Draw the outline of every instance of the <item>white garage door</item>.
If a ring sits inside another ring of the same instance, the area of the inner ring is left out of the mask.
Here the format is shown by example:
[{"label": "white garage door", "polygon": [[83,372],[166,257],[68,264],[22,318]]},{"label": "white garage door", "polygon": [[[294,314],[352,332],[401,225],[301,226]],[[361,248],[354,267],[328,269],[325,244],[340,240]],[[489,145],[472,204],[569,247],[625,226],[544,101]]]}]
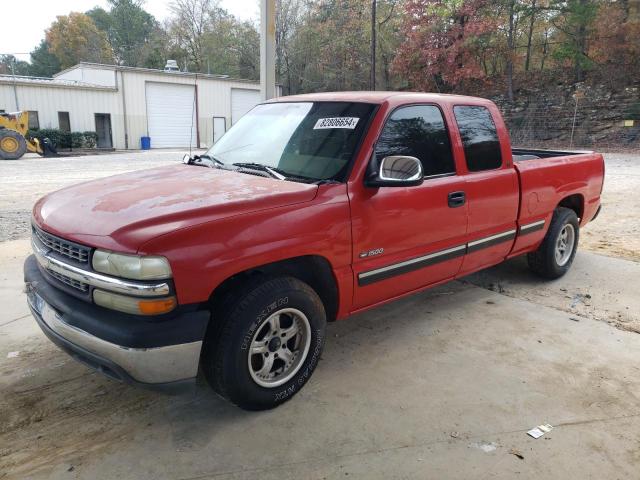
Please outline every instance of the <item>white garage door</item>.
[{"label": "white garage door", "polygon": [[195,93],[194,86],[162,83],[146,83],[146,96],[148,127],[148,132],[151,139],[151,147],[156,148],[168,148],[196,146],[197,128],[195,121]]},{"label": "white garage door", "polygon": [[261,101],[260,93],[258,90],[238,89],[231,89],[231,100],[232,124],[234,124],[246,113]]}]

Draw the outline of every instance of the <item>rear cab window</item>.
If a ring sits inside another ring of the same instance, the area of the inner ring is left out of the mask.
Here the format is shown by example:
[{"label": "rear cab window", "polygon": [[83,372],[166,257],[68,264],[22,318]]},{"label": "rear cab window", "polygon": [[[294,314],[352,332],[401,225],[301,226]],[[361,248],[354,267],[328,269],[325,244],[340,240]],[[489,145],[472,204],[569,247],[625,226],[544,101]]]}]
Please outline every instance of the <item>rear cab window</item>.
[{"label": "rear cab window", "polygon": [[454,114],[463,145],[467,168],[471,172],[497,169],[502,166],[501,146],[493,118],[489,110],[482,106],[454,106]]},{"label": "rear cab window", "polygon": [[398,108],[390,115],[376,144],[375,157],[378,165],[384,157],[399,155],[416,157],[421,161],[425,178],[455,175],[456,171],[448,132],[440,109],[433,105],[413,105]]}]

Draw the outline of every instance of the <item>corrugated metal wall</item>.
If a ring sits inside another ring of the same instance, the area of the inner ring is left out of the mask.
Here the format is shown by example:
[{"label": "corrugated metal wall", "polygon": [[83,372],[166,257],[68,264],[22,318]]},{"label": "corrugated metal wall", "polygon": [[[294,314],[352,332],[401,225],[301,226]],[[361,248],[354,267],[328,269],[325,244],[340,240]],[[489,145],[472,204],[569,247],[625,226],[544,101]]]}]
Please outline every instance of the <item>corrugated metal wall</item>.
[{"label": "corrugated metal wall", "polygon": [[[111,115],[113,144],[116,149],[125,149],[125,128],[123,115],[126,110],[129,149],[140,149],[140,137],[148,135],[146,104],[146,83],[151,82],[164,82],[197,85],[198,103],[198,127],[201,147],[209,147],[213,142],[213,117],[225,117],[227,128],[231,127],[231,89],[235,88],[259,91],[259,83],[220,79],[203,76],[172,75],[161,72],[128,70],[117,71],[116,80],[117,89],[96,89],[74,86],[57,86],[41,83],[18,83],[17,87],[20,110],[38,110],[41,128],[58,128],[57,111],[69,112],[72,131],[96,131],[94,113],[107,113]],[[16,108],[12,83],[2,81],[0,85],[0,109],[14,112]],[[113,74],[113,70],[81,66],[76,69],[91,69]],[[91,75],[80,75],[81,78],[94,78],[98,73],[92,71]],[[123,107],[123,92],[126,105]]]},{"label": "corrugated metal wall", "polygon": [[197,85],[198,105],[198,124],[201,146],[206,147],[211,145],[213,141],[213,117],[225,117],[227,121],[227,126],[231,126],[231,88],[244,88],[259,91],[259,85],[254,83],[224,80],[193,76],[169,75],[161,72],[157,73],[129,71],[121,71],[120,88],[124,79],[124,87],[128,122],[129,140],[129,148],[139,148],[140,137],[147,135],[146,82],[164,82]]},{"label": "corrugated metal wall", "polygon": [[[94,113],[107,113],[111,115],[113,140],[115,148],[124,148],[124,132],[120,96],[118,90],[101,90],[73,87],[69,87],[16,84],[19,110],[37,111],[39,120],[40,128],[59,128],[58,121],[58,111],[69,112],[71,131],[96,131]],[[14,85],[3,83],[0,86],[0,108],[8,112],[17,110],[14,95]]]}]

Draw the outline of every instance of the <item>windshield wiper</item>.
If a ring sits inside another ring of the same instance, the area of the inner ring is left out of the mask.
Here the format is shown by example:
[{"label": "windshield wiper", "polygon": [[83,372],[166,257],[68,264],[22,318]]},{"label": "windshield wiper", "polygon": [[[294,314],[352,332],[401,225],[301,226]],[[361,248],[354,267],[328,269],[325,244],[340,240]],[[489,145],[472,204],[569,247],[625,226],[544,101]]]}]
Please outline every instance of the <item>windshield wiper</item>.
[{"label": "windshield wiper", "polygon": [[[197,166],[212,168],[217,167],[215,168],[220,168],[225,165],[222,161],[210,155],[206,154],[196,155],[193,157],[187,159],[187,155],[185,155],[184,163]],[[209,160],[209,162],[204,162],[201,160]]]},{"label": "windshield wiper", "polygon": [[244,167],[268,173],[272,177],[281,180],[286,180],[287,178],[283,171],[274,167],[270,167],[262,164],[256,163],[246,162],[240,162],[232,164],[235,166],[240,167]]},{"label": "windshield wiper", "polygon": [[203,154],[198,156],[194,156],[194,160],[201,159],[207,159],[213,161],[216,165],[221,166],[225,165],[222,161],[215,157],[211,155],[207,154]]}]

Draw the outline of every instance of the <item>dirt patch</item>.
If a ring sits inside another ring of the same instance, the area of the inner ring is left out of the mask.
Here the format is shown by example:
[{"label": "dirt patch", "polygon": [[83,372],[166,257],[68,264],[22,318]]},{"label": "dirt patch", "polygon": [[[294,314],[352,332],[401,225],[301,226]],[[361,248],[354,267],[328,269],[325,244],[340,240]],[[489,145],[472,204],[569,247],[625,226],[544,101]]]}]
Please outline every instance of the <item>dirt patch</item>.
[{"label": "dirt patch", "polygon": [[[632,273],[627,277],[619,260],[587,254],[579,253],[569,273],[560,280],[551,282],[538,278],[528,268],[525,257],[516,258],[497,266],[466,277],[463,281],[513,298],[527,300],[537,304],[548,306],[570,314],[570,320],[578,322],[586,320],[595,320],[607,323],[621,330],[640,333],[640,300],[630,292],[628,285],[637,280]],[[608,269],[610,273],[610,280],[607,285],[602,285],[592,280],[592,272],[596,269]]]},{"label": "dirt patch", "polygon": [[14,211],[0,211],[0,242],[14,240],[28,237],[30,234],[30,216],[31,214],[29,210],[16,210]]},{"label": "dirt patch", "polygon": [[0,397],[0,436],[2,443],[0,450],[0,478],[8,478],[6,472],[12,471],[13,478],[24,478],[36,474],[44,468],[49,468],[57,458],[69,458],[69,467],[73,467],[74,461],[134,435],[136,431],[132,423],[144,428],[144,411],[149,409],[164,398],[158,395],[111,381],[77,363],[42,337],[30,337],[15,358],[0,364],[0,375],[3,393]]}]

